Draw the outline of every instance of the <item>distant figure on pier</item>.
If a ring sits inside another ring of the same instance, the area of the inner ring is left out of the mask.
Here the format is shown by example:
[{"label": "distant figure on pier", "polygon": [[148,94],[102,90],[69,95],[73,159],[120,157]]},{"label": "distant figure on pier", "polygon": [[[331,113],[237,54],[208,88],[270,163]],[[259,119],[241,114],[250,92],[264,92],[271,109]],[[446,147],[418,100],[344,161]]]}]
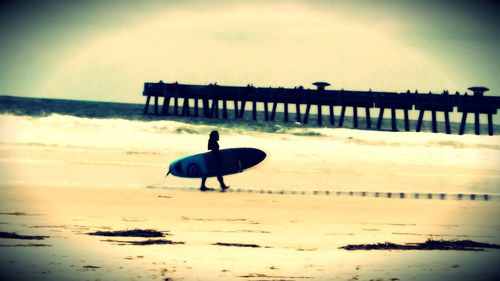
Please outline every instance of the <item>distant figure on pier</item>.
[{"label": "distant figure on pier", "polygon": [[[219,145],[218,143],[219,139],[219,135],[218,131],[214,130],[210,134],[208,142],[208,150],[212,151],[213,154],[214,152],[215,157],[219,163],[220,164],[222,164],[222,161],[221,156],[219,150]],[[229,188],[229,186],[226,186],[223,179],[222,175],[218,175],[217,178],[220,184],[222,190],[225,190]],[[206,186],[206,182],[207,178],[202,178],[202,180],[200,190],[203,191],[207,191],[208,189]]]}]

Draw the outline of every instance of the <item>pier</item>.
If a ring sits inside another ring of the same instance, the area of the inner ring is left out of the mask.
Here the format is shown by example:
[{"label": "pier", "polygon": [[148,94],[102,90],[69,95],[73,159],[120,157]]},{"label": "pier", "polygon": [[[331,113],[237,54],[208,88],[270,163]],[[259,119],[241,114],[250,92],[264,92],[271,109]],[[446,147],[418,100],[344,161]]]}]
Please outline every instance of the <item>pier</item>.
[{"label": "pier", "polygon": [[[359,110],[364,111],[365,128],[381,130],[385,112],[390,112],[391,130],[421,131],[425,113],[431,113],[432,132],[438,133],[438,117],[442,116],[444,120],[444,131],[447,135],[452,133],[450,125],[450,113],[457,112],[462,115],[458,134],[464,134],[467,123],[468,114],[474,115],[474,131],[477,135],[481,134],[480,125],[480,114],[487,115],[488,134],[493,136],[493,117],[500,106],[500,97],[483,95],[489,89],[485,87],[470,87],[471,94],[450,94],[447,90],[440,93],[422,93],[408,91],[399,93],[395,92],[339,90],[329,90],[325,89],[331,84],[324,82],[318,82],[312,83],[317,89],[306,89],[301,86],[293,88],[254,87],[253,85],[241,86],[223,86],[215,84],[203,85],[194,85],[174,83],[165,83],[161,81],[157,83],[145,82],[143,94],[146,98],[144,114],[169,115],[192,117],[217,118],[228,119],[244,119],[247,110],[251,112],[252,120],[257,120],[257,112],[263,112],[263,121],[274,122],[298,122],[302,124],[308,124],[312,106],[316,108],[316,121],[318,126],[343,127],[347,109],[352,110],[352,128],[362,128],[358,116]],[[410,128],[409,111],[418,111],[418,117],[415,128]],[[404,128],[397,128],[397,111],[403,112]],[[278,104],[283,107],[283,120],[276,120]],[[372,121],[371,110],[378,108],[378,117],[375,125]],[[340,113],[337,117],[333,107],[341,107]],[[323,109],[328,109],[326,123]]]}]

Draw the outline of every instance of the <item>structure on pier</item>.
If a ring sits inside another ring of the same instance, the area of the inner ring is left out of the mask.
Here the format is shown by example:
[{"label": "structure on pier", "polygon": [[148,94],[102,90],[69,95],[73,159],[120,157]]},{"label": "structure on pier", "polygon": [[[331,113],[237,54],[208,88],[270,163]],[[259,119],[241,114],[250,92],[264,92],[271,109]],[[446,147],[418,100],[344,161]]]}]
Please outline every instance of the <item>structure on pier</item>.
[{"label": "structure on pier", "polygon": [[[337,126],[343,127],[346,108],[352,108],[353,127],[358,129],[358,109],[365,109],[366,128],[372,128],[370,109],[379,108],[379,114],[376,125],[376,129],[381,130],[385,110],[391,110],[391,129],[397,132],[396,110],[402,110],[404,114],[404,130],[410,132],[409,111],[418,109],[419,113],[415,131],[421,131],[424,115],[427,111],[431,112],[432,131],[437,133],[437,113],[444,115],[445,133],[451,134],[449,114],[456,108],[463,115],[458,134],[463,134],[466,124],[467,114],[473,113],[475,117],[475,133],[480,135],[480,125],[479,114],[486,114],[488,118],[488,135],[493,135],[493,116],[500,107],[500,97],[484,96],[484,92],[490,90],[484,87],[472,87],[468,89],[473,92],[473,96],[456,94],[450,95],[447,90],[440,94],[424,94],[405,92],[401,93],[387,92],[340,90],[325,90],[331,84],[324,82],[317,82],[313,83],[318,89],[305,89],[301,86],[293,88],[266,88],[249,85],[245,87],[227,86],[221,86],[216,84],[202,85],[191,85],[175,83],[165,83],[161,81],[157,83],[145,83],[143,95],[147,97],[144,113],[148,115],[151,98],[154,98],[154,115],[174,115],[211,118],[219,118],[228,119],[228,104],[234,112],[234,119],[243,118],[247,108],[247,104],[251,104],[252,119],[257,120],[257,104],[262,102],[265,121],[275,121],[278,103],[283,105],[283,122],[289,122],[289,107],[295,105],[295,121],[307,125],[312,105],[317,107],[317,125],[323,125],[323,107],[329,107],[329,126],[335,126],[334,106],[340,106],[341,110]],[[305,111],[301,113],[301,105],[305,105]],[[160,97],[164,101],[160,109]]]}]

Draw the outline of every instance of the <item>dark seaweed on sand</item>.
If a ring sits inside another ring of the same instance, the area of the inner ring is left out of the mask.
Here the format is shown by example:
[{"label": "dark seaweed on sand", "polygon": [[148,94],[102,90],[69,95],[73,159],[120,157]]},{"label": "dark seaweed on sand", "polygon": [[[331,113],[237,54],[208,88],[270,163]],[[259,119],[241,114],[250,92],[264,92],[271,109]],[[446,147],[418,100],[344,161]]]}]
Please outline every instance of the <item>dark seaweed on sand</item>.
[{"label": "dark seaweed on sand", "polygon": [[0,215],[4,215],[19,216],[38,216],[41,214],[30,214],[23,212],[0,212]]},{"label": "dark seaweed on sand", "polygon": [[443,240],[437,240],[429,239],[423,243],[416,243],[398,244],[387,242],[383,243],[369,244],[362,244],[348,245],[339,248],[349,250],[451,250],[474,251],[482,251],[486,249],[500,249],[500,245],[495,244],[483,243],[470,240],[453,240],[449,241]]},{"label": "dark seaweed on sand", "polygon": [[46,238],[49,238],[49,236],[45,236],[29,235],[21,235],[14,232],[0,232],[0,238],[13,239],[33,240],[42,240]]},{"label": "dark seaweed on sand", "polygon": [[212,244],[218,246],[242,247],[256,248],[260,248],[261,246],[254,244],[248,244],[232,243],[228,243],[219,242]]},{"label": "dark seaweed on sand", "polygon": [[5,212],[0,212],[0,215],[9,215],[20,216],[27,215],[26,213],[22,212],[9,212],[11,213]]},{"label": "dark seaweed on sand", "polygon": [[161,239],[148,239],[150,240],[138,241],[131,241],[111,240],[103,240],[101,241],[108,242],[116,243],[119,245],[135,245],[139,246],[154,245],[170,245],[185,244],[185,242],[178,242],[169,240]]},{"label": "dark seaweed on sand", "polygon": [[121,237],[164,237],[164,233],[163,233],[159,231],[148,229],[144,230],[138,229],[134,229],[132,230],[110,231],[99,231],[88,233],[88,235],[102,236]]},{"label": "dark seaweed on sand", "polygon": [[51,247],[51,245],[47,244],[30,243],[28,244],[16,244],[12,245],[0,244],[0,247]]}]

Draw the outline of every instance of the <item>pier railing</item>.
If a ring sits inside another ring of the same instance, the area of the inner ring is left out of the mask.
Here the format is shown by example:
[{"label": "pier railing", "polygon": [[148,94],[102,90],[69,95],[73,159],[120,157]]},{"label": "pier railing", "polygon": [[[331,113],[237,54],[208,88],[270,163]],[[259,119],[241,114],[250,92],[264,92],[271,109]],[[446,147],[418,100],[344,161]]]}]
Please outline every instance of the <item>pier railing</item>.
[{"label": "pier railing", "polygon": [[[421,131],[424,113],[431,112],[432,132],[438,132],[437,125],[438,114],[444,117],[445,133],[451,134],[449,114],[456,109],[462,116],[458,133],[463,135],[465,128],[468,114],[474,114],[475,133],[480,135],[480,114],[486,114],[488,122],[488,134],[493,135],[493,116],[500,107],[500,97],[490,96],[484,96],[484,92],[489,89],[482,87],[471,87],[472,95],[456,93],[452,95],[445,91],[440,94],[424,94],[405,92],[400,93],[394,92],[362,91],[340,90],[324,90],[324,82],[319,83],[318,89],[304,89],[303,87],[289,88],[254,87],[250,85],[242,87],[232,86],[223,86],[215,84],[203,85],[193,85],[174,83],[145,83],[143,95],[147,97],[144,113],[148,114],[152,97],[155,115],[173,115],[212,118],[243,118],[247,110],[251,108],[252,120],[257,119],[258,103],[262,104],[265,121],[276,122],[277,104],[282,104],[283,122],[291,122],[290,111],[295,115],[294,121],[308,125],[311,108],[316,107],[317,116],[316,121],[318,125],[323,125],[323,108],[328,107],[329,125],[343,127],[346,109],[351,107],[353,127],[359,129],[358,110],[365,110],[364,118],[366,123],[366,128],[373,128],[371,113],[371,109],[378,108],[378,118],[376,122],[376,129],[381,129],[385,110],[390,111],[391,115],[391,129],[397,132],[396,111],[403,111],[404,131],[410,131],[409,112],[416,109],[419,113],[415,131]],[[337,123],[333,106],[342,107]],[[228,116],[228,106],[235,112],[233,117]],[[161,97],[163,102],[160,108]],[[301,112],[304,106],[306,111]]]}]

